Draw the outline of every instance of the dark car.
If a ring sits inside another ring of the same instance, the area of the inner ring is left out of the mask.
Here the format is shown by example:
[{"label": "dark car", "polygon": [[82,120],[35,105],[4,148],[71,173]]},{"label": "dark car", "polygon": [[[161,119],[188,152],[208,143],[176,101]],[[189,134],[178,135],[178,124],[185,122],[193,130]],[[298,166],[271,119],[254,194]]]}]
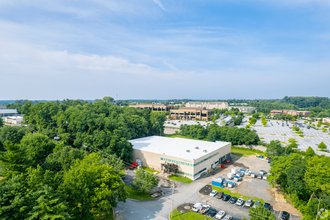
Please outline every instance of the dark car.
[{"label": "dark car", "polygon": [[232,204],[235,204],[237,200],[237,197],[232,197],[230,200],[231,205]]},{"label": "dark car", "polygon": [[267,210],[271,210],[271,205],[269,203],[265,203],[264,206],[265,209]]},{"label": "dark car", "polygon": [[217,212],[216,209],[212,208],[211,208],[208,213],[208,214],[210,217],[214,217],[215,216]]},{"label": "dark car", "polygon": [[242,219],[236,218],[232,219],[235,220],[240,220]]},{"label": "dark car", "polygon": [[282,217],[281,215],[282,219],[288,220],[289,218],[289,213],[285,211],[283,211],[282,213]]},{"label": "dark car", "polygon": [[220,191],[221,192],[217,193],[216,198],[220,199],[223,198],[224,194],[224,192]]},{"label": "dark car", "polygon": [[268,163],[271,163],[272,160],[268,160]]},{"label": "dark car", "polygon": [[225,194],[222,199],[223,201],[227,201],[232,197],[228,194]]}]

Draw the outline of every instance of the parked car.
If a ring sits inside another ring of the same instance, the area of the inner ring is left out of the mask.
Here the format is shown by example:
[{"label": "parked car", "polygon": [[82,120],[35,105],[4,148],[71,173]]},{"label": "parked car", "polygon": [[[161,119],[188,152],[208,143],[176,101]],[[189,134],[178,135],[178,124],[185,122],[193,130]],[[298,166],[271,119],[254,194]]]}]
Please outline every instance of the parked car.
[{"label": "parked car", "polygon": [[215,215],[216,220],[217,219],[221,219],[226,215],[225,211],[221,210]]},{"label": "parked car", "polygon": [[245,201],[242,199],[238,199],[236,203],[236,205],[241,206],[242,206]]},{"label": "parked car", "polygon": [[230,202],[231,204],[235,204],[237,200],[237,197],[231,197]]},{"label": "parked car", "polygon": [[252,199],[248,199],[245,203],[244,205],[248,207],[251,207],[253,203],[253,200]]},{"label": "parked car", "polygon": [[232,197],[228,194],[225,194],[222,199],[223,201],[227,201]]},{"label": "parked car", "polygon": [[289,218],[289,213],[285,211],[283,211],[281,216],[282,218],[283,219],[288,220]]},{"label": "parked car", "polygon": [[224,196],[224,192],[220,191],[216,196],[216,198],[220,199]]},{"label": "parked car", "polygon": [[265,209],[267,210],[271,210],[271,205],[269,203],[265,203],[264,206]]},{"label": "parked car", "polygon": [[270,160],[272,158],[270,157],[266,157],[266,160]]},{"label": "parked car", "polygon": [[259,173],[258,175],[257,173],[257,177],[259,180],[260,178],[261,180],[263,175]]},{"label": "parked car", "polygon": [[247,169],[243,168],[242,168],[241,167],[240,172],[244,172],[244,174]]},{"label": "parked car", "polygon": [[203,205],[200,211],[201,214],[206,214],[210,209],[211,208],[210,205]]},{"label": "parked car", "polygon": [[257,174],[252,172],[251,175],[251,177],[256,178],[257,176]]},{"label": "parked car", "polygon": [[225,220],[232,220],[234,218],[230,215],[226,215]]},{"label": "parked car", "polygon": [[271,163],[272,161],[273,160],[268,160],[268,163]]},{"label": "parked car", "polygon": [[210,217],[214,217],[217,213],[216,209],[212,208],[211,208],[208,213],[208,214]]},{"label": "parked car", "polygon": [[260,174],[261,174],[264,175],[262,174],[267,174],[267,171],[263,170],[260,170]]},{"label": "parked car", "polygon": [[252,172],[253,171],[251,171],[247,169],[245,172],[245,175],[249,175],[250,176]]},{"label": "parked car", "polygon": [[214,190],[209,194],[211,197],[215,197],[217,195],[217,191],[215,190]]},{"label": "parked car", "polygon": [[243,180],[241,179],[243,178],[239,176],[235,176],[234,179],[236,182]]},{"label": "parked car", "polygon": [[253,208],[255,208],[262,203],[260,201],[256,201],[253,206]]},{"label": "parked car", "polygon": [[203,205],[201,203],[197,203],[192,207],[192,211],[197,212],[198,212],[202,209]]},{"label": "parked car", "polygon": [[268,176],[266,173],[264,176],[263,174],[263,179],[266,180],[267,180],[267,176]]},{"label": "parked car", "polygon": [[240,220],[242,219],[236,218],[232,219],[235,220]]}]

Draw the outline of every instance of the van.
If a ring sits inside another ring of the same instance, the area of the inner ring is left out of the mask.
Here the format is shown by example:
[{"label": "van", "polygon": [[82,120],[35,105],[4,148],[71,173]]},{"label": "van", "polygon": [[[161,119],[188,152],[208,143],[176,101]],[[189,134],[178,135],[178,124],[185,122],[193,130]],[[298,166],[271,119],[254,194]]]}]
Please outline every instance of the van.
[{"label": "van", "polygon": [[227,176],[228,179],[233,179],[234,178],[234,174],[232,173],[228,173]]},{"label": "van", "polygon": [[203,205],[201,203],[197,203],[192,207],[192,211],[197,212],[198,212],[202,209]]},{"label": "van", "polygon": [[238,169],[236,168],[232,168],[231,171],[232,174],[237,174],[238,173]]},{"label": "van", "polygon": [[236,182],[243,180],[241,179],[243,178],[239,176],[235,176],[234,179]]}]

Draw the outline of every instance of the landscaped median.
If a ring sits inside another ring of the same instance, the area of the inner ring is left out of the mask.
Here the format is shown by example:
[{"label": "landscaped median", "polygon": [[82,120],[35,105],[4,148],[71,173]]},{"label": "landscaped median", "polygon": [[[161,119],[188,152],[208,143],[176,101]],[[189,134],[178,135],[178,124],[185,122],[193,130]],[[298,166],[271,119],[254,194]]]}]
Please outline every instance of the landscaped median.
[{"label": "landscaped median", "polygon": [[203,220],[207,219],[208,220],[213,220],[210,218],[208,218],[202,215],[192,211],[184,212],[186,213],[181,213],[180,213],[177,209],[173,210],[173,218],[171,214],[170,215],[170,219],[173,220]]},{"label": "landscaped median", "polygon": [[214,186],[212,184],[212,190],[216,190],[218,192],[222,191],[223,192],[225,193],[223,194],[228,194],[232,197],[235,197],[240,198],[246,201],[249,199],[252,199],[254,202],[259,201],[262,203],[264,203],[266,202],[262,199],[254,197],[245,196],[238,193],[234,193],[229,190],[230,189],[225,189],[220,187]]},{"label": "landscaped median", "polygon": [[143,170],[148,172],[153,173],[157,172],[157,171],[147,167],[143,167],[142,165],[142,168]]},{"label": "landscaped median", "polygon": [[176,181],[182,182],[188,184],[192,183],[194,181],[186,177],[183,177],[175,175],[170,175],[172,176],[168,176],[168,178]]},{"label": "landscaped median", "polygon": [[137,200],[142,201],[154,200],[154,199],[149,193],[145,193],[139,192],[136,190],[135,190],[130,186],[126,185],[125,188],[129,195],[128,196],[129,199]]}]

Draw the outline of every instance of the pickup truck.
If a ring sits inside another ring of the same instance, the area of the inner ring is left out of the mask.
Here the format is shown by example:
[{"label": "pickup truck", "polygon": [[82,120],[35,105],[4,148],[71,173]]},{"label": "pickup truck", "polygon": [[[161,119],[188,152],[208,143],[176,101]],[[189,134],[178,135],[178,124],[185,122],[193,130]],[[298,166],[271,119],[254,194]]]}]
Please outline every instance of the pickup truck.
[{"label": "pickup truck", "polygon": [[210,205],[203,205],[203,206],[200,211],[201,214],[205,214],[209,211],[210,207]]}]

